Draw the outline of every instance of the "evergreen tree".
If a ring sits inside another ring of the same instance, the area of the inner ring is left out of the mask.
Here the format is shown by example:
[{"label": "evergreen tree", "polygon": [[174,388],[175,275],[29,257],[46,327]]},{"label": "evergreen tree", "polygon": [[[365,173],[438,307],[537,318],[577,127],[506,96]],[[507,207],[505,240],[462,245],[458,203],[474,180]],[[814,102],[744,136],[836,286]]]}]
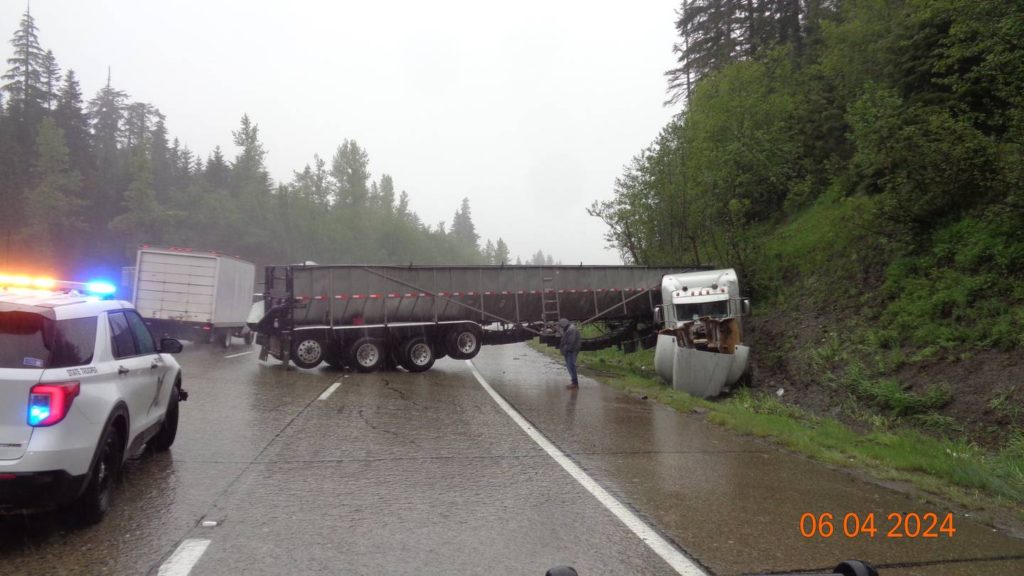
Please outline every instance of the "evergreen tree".
[{"label": "evergreen tree", "polygon": [[509,251],[508,247],[501,237],[499,237],[495,247],[494,260],[493,264],[504,265],[509,264]]},{"label": "evergreen tree", "polygon": [[69,151],[72,167],[84,177],[92,172],[93,163],[89,123],[84,110],[81,90],[74,71],[69,69],[66,73],[58,95],[57,103],[53,115],[57,125],[64,133]]},{"label": "evergreen tree", "polygon": [[53,259],[62,245],[71,245],[82,231],[83,222],[79,213],[83,203],[77,196],[81,180],[80,176],[72,169],[63,132],[52,118],[45,118],[40,125],[37,141],[36,160],[34,168],[34,178],[37,183],[26,200],[26,221],[24,225],[24,240],[36,257],[54,263]]},{"label": "evergreen tree", "polygon": [[463,246],[471,247],[474,252],[479,250],[478,244],[479,238],[471,217],[469,202],[468,198],[463,198],[460,209],[456,211],[451,228],[451,236]]},{"label": "evergreen tree", "polygon": [[387,174],[383,174],[380,179],[379,194],[379,205],[388,213],[395,211],[395,192],[393,180],[391,176]]},{"label": "evergreen tree", "polygon": [[30,12],[27,8],[10,43],[14,48],[14,55],[7,60],[8,70],[1,78],[7,82],[2,86],[3,91],[9,94],[8,108],[19,111],[23,114],[42,107],[45,102],[46,94],[43,74],[46,67],[46,54],[39,44],[37,27]]},{"label": "evergreen tree", "polygon": [[109,226],[111,230],[122,234],[126,253],[133,254],[136,246],[142,243],[161,243],[165,241],[173,220],[177,215],[169,211],[158,203],[152,185],[152,168],[148,153],[143,145],[133,152],[130,166],[131,182],[121,203],[123,212],[112,220]]},{"label": "evergreen tree", "polygon": [[496,264],[496,249],[494,244],[489,238],[483,250],[483,256],[485,264]]},{"label": "evergreen tree", "polygon": [[226,190],[229,183],[230,173],[230,169],[219,146],[216,146],[213,151],[209,156],[205,166],[202,170],[203,176],[206,181],[212,188]]},{"label": "evergreen tree", "polygon": [[48,110],[52,110],[57,103],[61,80],[61,71],[51,50],[47,50],[43,57],[41,74],[42,78],[42,86],[44,93],[43,97],[45,106]]},{"label": "evergreen tree", "polygon": [[369,194],[368,182],[370,177],[368,169],[368,155],[366,151],[360,148],[356,141],[346,139],[337,149],[333,159],[331,173],[337,184],[337,203],[342,206],[361,207],[366,205]]}]

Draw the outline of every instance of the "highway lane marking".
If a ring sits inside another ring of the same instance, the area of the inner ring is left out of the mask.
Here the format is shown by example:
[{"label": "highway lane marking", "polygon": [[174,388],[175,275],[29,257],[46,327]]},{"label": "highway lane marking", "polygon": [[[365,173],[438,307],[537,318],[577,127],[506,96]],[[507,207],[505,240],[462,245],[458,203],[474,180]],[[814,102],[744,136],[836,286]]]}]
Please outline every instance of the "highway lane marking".
[{"label": "highway lane marking", "polygon": [[707,576],[706,572],[637,516],[617,499],[605,490],[580,467],[561,451],[487,383],[471,360],[466,360],[475,378],[492,398],[512,419],[521,428],[551,457],[652,550],[678,573],[684,576]]},{"label": "highway lane marking", "polygon": [[242,356],[250,354],[254,354],[252,353],[256,352],[251,350],[249,351],[224,356],[224,358],[233,358]]},{"label": "highway lane marking", "polygon": [[209,539],[186,539],[179,546],[171,556],[161,566],[157,576],[187,576],[206,550],[210,543]]},{"label": "highway lane marking", "polygon": [[318,400],[325,400],[332,394],[340,387],[341,383],[340,381],[334,383],[325,390],[318,398]]}]

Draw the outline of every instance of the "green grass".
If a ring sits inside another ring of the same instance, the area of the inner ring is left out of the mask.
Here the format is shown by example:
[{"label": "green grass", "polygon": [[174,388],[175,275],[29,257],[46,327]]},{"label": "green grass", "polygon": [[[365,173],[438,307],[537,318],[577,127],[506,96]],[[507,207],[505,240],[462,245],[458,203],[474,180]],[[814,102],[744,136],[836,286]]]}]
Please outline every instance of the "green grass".
[{"label": "green grass", "polygon": [[[642,395],[680,411],[706,413],[709,421],[742,434],[768,439],[786,448],[829,464],[867,470],[878,477],[909,482],[921,489],[968,507],[985,508],[993,505],[1015,510],[1019,519],[1024,520],[1024,513],[1019,506],[1024,500],[1024,431],[1018,431],[1003,450],[996,452],[985,450],[963,440],[933,438],[915,430],[889,427],[900,418],[876,417],[873,433],[855,430],[833,419],[814,416],[797,407],[782,403],[775,395],[744,390],[725,400],[709,401],[693,397],[662,384],[653,373],[653,350],[629,355],[610,349],[597,352],[583,352],[580,357],[581,365],[600,380],[631,395]],[[942,426],[949,423],[927,410],[948,401],[948,390],[936,388],[922,394],[908,392],[890,382],[864,379],[857,390],[901,417],[920,419],[923,426]],[[535,348],[554,355],[558,352],[533,342]]]}]

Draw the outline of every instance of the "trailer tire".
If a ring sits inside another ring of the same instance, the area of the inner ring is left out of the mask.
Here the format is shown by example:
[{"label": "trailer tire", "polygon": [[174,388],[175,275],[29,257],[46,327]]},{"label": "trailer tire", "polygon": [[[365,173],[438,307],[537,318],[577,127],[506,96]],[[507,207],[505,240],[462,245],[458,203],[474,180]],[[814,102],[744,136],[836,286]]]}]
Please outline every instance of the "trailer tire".
[{"label": "trailer tire", "polygon": [[310,369],[317,367],[324,359],[325,352],[324,347],[324,343],[318,339],[313,337],[300,337],[293,340],[290,360],[299,368]]},{"label": "trailer tire", "polygon": [[387,352],[384,342],[380,339],[368,337],[364,337],[357,340],[350,346],[347,357],[348,364],[356,370],[360,372],[366,373],[375,371],[379,369],[383,363]]},{"label": "trailer tire", "polygon": [[436,357],[433,348],[428,340],[422,336],[418,336],[407,339],[401,346],[399,359],[401,366],[410,372],[422,372],[430,369],[434,364]]},{"label": "trailer tire", "polygon": [[470,359],[476,356],[480,349],[481,345],[481,335],[478,329],[474,327],[459,327],[448,333],[445,340],[448,355],[454,359]]},{"label": "trailer tire", "polygon": [[223,329],[217,337],[217,341],[220,346],[224,349],[229,349],[233,338],[231,329],[229,328],[227,329]]}]

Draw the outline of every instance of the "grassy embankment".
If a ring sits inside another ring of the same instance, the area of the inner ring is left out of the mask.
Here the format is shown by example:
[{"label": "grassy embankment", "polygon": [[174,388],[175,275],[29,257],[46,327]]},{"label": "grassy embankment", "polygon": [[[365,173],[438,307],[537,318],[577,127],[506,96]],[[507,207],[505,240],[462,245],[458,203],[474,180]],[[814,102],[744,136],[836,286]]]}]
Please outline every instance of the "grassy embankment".
[{"label": "grassy embankment", "polygon": [[[866,469],[880,478],[910,482],[918,488],[972,509],[996,506],[1017,510],[1017,518],[1024,521],[1024,511],[1018,508],[1024,499],[1024,437],[1019,437],[999,453],[987,452],[966,441],[938,439],[910,429],[862,432],[829,418],[815,416],[795,406],[783,404],[770,393],[742,390],[727,399],[712,401],[703,400],[675,390],[661,382],[653,372],[653,350],[624,354],[616,349],[581,353],[580,364],[585,373],[626,393],[644,396],[680,411],[706,413],[709,421],[740,433],[769,439],[785,447],[820,461],[837,466]],[[557,357],[557,351],[534,341],[531,346]]]},{"label": "grassy embankment", "polygon": [[[1024,344],[1024,309],[1019,305],[1024,287],[1014,285],[999,268],[1000,262],[1015,260],[1003,231],[960,223],[940,231],[923,256],[892,261],[887,249],[867,227],[843,226],[869,210],[868,199],[823,198],[792,220],[772,230],[760,277],[775,275],[774,290],[756,303],[753,321],[773,328],[755,342],[754,362],[775,378],[721,400],[705,401],[676,391],[660,382],[653,372],[653,349],[627,355],[615,349],[581,353],[581,364],[597,372],[595,377],[628,393],[643,395],[681,411],[707,411],[708,420],[741,433],[770,439],[787,448],[833,465],[866,469],[879,478],[909,482],[920,489],[976,511],[994,507],[1015,511],[1017,520],[1024,520],[1024,414],[1015,384],[1004,379],[979,392],[977,383],[947,382],[937,376],[950,363],[969,361],[974,354],[989,350],[1012,350]],[[961,415],[947,409],[961,393],[983,397],[990,420],[965,424]],[[900,369],[927,365],[923,382],[901,382]],[[774,393],[779,387],[786,390],[781,399]]]}]

